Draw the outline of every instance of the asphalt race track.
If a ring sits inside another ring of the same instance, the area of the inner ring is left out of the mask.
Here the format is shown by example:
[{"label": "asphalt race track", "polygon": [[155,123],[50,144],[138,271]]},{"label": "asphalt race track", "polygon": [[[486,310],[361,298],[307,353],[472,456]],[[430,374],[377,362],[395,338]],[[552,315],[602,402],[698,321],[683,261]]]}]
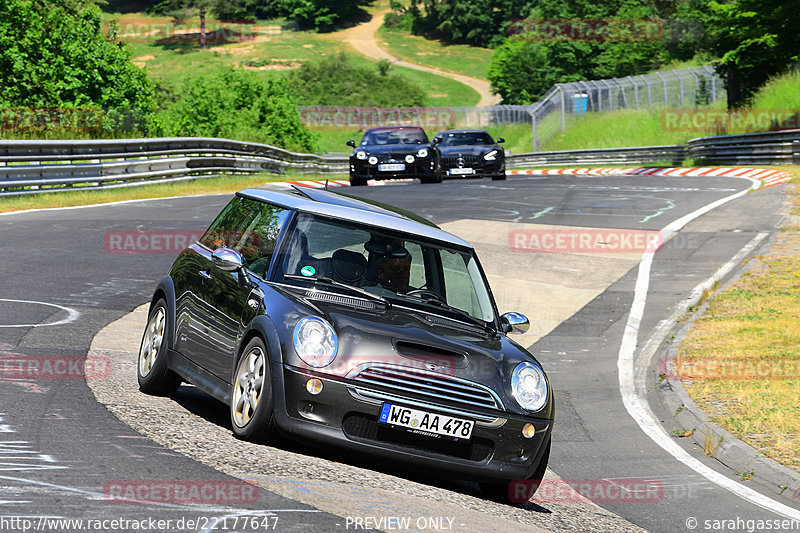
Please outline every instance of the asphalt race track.
[{"label": "asphalt race track", "polygon": [[[110,491],[136,480],[198,480],[236,488],[240,481],[131,430],[95,400],[81,373],[57,372],[49,376],[8,373],[8,361],[81,361],[99,330],[148,301],[155,283],[166,273],[175,256],[154,247],[126,254],[113,247],[108,236],[160,232],[187,235],[202,232],[230,197],[226,195],[158,200],[0,216],[3,279],[0,298],[0,531],[68,531],[77,529],[49,519],[138,520],[172,520],[150,531],[225,530],[330,531],[373,528],[391,531],[397,523],[355,523],[343,515],[261,489],[249,498],[230,497],[200,504],[169,501],[109,502]],[[609,523],[598,529],[598,516],[618,516],[615,530],[682,531],[735,530],[707,527],[714,520],[783,520],[787,505],[800,517],[800,505],[751,483],[746,486],[775,500],[775,505],[758,505],[717,484],[665,451],[630,415],[621,391],[619,359],[640,272],[631,254],[604,255],[584,248],[569,262],[564,255],[511,249],[530,240],[509,240],[508,227],[541,237],[552,226],[635,232],[650,235],[702,207],[750,188],[750,181],[724,178],[580,177],[512,178],[502,183],[485,180],[450,181],[440,185],[401,184],[353,189],[346,192],[410,209],[453,231],[464,226],[493,252],[488,256],[476,245],[496,294],[502,292],[497,278],[513,270],[515,280],[530,272],[549,276],[550,285],[570,285],[581,264],[614,264],[618,273],[594,293],[587,287],[570,311],[548,298],[528,300],[535,334],[524,337],[550,376],[555,392],[557,413],[550,469],[563,480],[644,480],[657,482],[662,491],[642,501],[600,500],[598,514],[577,503],[542,500],[507,513],[529,513],[527,523],[550,529],[609,530]],[[767,245],[781,219],[782,185],[740,196],[689,222],[654,255],[636,344],[641,348],[691,290],[750,244],[754,254]],[[474,498],[478,491],[468,484],[420,478],[388,469],[399,481],[388,490],[404,494],[406,478]],[[685,439],[672,439],[684,452],[723,477],[743,485],[739,477]],[[286,443],[285,451],[307,455],[320,468],[335,469],[339,463],[365,465],[356,458],[310,451]],[[647,403],[669,433],[671,413],[661,408],[653,387],[646,388]],[[474,530],[457,520],[412,530]],[[261,519],[245,528],[220,521],[225,517]],[[135,528],[107,521],[92,530],[123,531]],[[658,370],[655,366],[638,370],[652,381]],[[209,420],[225,410],[211,400]]]}]

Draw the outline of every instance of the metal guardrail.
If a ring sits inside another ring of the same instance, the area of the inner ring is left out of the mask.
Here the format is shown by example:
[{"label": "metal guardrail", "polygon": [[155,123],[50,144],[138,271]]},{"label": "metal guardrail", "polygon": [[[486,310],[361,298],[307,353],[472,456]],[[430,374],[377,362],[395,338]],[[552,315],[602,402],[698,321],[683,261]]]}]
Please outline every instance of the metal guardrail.
[{"label": "metal guardrail", "polygon": [[[67,141],[42,141],[12,140],[0,141],[0,196],[5,196],[82,189],[97,189],[214,176],[224,173],[251,173],[264,172],[280,174],[290,169],[300,173],[321,175],[344,174],[348,173],[348,160],[344,154],[329,155],[299,154],[263,144],[211,138],[163,138],[153,139]],[[686,157],[691,157],[699,164],[747,165],[800,164],[800,129],[783,131],[692,139],[687,145],[675,145],[530,153],[509,155],[507,161],[508,168],[572,165],[645,165],[657,162],[680,166]]]},{"label": "metal guardrail", "polygon": [[140,184],[185,177],[217,175],[221,173],[249,173],[266,172],[280,174],[290,169],[305,174],[339,174],[348,172],[347,160],[341,157],[300,154],[263,144],[211,138],[164,138],[150,139],[67,141],[8,140],[0,141],[0,195],[12,195],[60,191],[81,188],[103,188],[115,183]]},{"label": "metal guardrail", "polygon": [[672,165],[679,166],[686,157],[686,145],[664,145],[659,146],[607,149],[597,149],[562,151],[542,152],[506,156],[506,164],[508,168],[524,168],[534,166],[588,165],[627,164],[651,164],[657,162],[667,162]]},{"label": "metal guardrail", "polygon": [[703,164],[748,165],[800,164],[800,129],[713,137],[704,137],[690,140],[688,144],[688,156]]}]

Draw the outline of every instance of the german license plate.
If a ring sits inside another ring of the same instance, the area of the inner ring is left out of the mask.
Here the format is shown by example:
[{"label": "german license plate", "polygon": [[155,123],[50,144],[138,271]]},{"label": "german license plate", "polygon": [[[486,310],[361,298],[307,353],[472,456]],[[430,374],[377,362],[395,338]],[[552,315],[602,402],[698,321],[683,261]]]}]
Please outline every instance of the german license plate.
[{"label": "german license plate", "polygon": [[474,173],[474,170],[471,168],[456,168],[452,169],[448,170],[449,175],[470,175]]},{"label": "german license plate", "polygon": [[381,164],[377,167],[379,171],[405,171],[405,164],[399,163],[390,163],[388,164]]},{"label": "german license plate", "polygon": [[387,403],[383,403],[379,421],[388,425],[398,426],[423,433],[432,433],[458,439],[470,439],[475,422],[472,421],[400,406]]}]

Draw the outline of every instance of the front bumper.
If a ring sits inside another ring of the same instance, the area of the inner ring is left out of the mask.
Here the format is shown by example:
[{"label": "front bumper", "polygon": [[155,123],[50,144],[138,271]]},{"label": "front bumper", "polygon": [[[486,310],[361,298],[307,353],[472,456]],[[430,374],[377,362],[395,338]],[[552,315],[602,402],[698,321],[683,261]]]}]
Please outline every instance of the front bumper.
[{"label": "front bumper", "polygon": [[[456,164],[449,165],[442,163],[442,175],[445,179],[501,176],[505,174],[505,165],[504,161],[480,161],[482,162],[464,163],[460,166]],[[462,173],[465,168],[473,171],[470,173]]]},{"label": "front bumper", "polygon": [[[494,427],[476,423],[470,442],[455,442],[445,439],[415,434],[403,429],[377,424],[381,405],[356,397],[349,388],[354,382],[297,369],[274,361],[272,365],[276,421],[283,432],[308,444],[331,445],[410,465],[429,472],[433,470],[456,478],[475,481],[497,482],[531,477],[538,465],[552,429],[552,420],[523,416],[506,412],[496,412],[505,422]],[[323,390],[318,396],[307,393],[306,382],[311,376],[323,381]],[[525,423],[532,423],[536,429],[535,435],[528,440],[520,433]]]},{"label": "front bumper", "polygon": [[[381,161],[375,165],[371,165],[363,160],[350,160],[350,176],[359,178],[379,180],[387,179],[410,178],[423,178],[434,177],[436,174],[436,161],[432,158],[427,158],[423,159],[418,159],[413,163]],[[379,171],[379,165],[388,163],[399,163],[405,165],[405,169],[401,171]]]}]

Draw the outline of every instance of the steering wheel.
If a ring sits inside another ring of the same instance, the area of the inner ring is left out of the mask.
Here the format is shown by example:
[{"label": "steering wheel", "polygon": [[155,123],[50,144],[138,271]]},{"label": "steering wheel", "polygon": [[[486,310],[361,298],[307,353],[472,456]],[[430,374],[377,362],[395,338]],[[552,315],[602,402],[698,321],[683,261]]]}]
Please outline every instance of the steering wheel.
[{"label": "steering wheel", "polygon": [[439,301],[445,303],[441,296],[434,292],[430,290],[424,289],[416,289],[405,293],[408,295],[414,296],[417,295],[423,297],[428,297]]}]

